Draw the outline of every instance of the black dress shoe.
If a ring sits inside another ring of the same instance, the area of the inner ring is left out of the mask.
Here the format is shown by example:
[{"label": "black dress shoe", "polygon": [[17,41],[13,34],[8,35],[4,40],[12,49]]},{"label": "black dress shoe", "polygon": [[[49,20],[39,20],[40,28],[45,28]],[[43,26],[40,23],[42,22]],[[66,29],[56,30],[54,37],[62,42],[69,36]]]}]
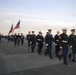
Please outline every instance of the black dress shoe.
[{"label": "black dress shoe", "polygon": [[70,60],[72,55],[71,54],[71,52],[68,56]]},{"label": "black dress shoe", "polygon": [[47,55],[45,51],[45,57]]},{"label": "black dress shoe", "polygon": [[38,54],[41,55],[41,53]]},{"label": "black dress shoe", "polygon": [[59,57],[57,54],[56,57]]},{"label": "black dress shoe", "polygon": [[50,59],[53,59],[51,56]]},{"label": "black dress shoe", "polygon": [[68,63],[63,63],[66,65],[68,65]]},{"label": "black dress shoe", "polygon": [[59,56],[59,60],[61,60],[61,56]]},{"label": "black dress shoe", "polygon": [[34,51],[32,51],[30,52],[34,53]]},{"label": "black dress shoe", "polygon": [[74,62],[76,62],[73,58],[72,60]]}]

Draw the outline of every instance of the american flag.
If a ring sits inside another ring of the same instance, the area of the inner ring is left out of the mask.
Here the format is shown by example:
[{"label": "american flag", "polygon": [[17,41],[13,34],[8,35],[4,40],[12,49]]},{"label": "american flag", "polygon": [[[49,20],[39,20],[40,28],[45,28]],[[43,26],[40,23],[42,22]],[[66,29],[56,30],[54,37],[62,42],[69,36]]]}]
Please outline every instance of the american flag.
[{"label": "american flag", "polygon": [[20,22],[19,20],[17,24],[12,30],[12,33],[15,29],[20,28]]}]

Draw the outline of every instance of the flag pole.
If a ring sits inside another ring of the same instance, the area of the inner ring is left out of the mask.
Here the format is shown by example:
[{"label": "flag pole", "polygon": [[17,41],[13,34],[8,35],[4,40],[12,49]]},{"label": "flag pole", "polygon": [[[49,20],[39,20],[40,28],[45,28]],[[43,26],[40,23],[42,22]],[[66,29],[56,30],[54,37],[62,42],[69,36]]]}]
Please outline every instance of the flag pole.
[{"label": "flag pole", "polygon": [[[20,27],[19,27],[19,31],[18,31],[20,35]],[[20,18],[19,21],[20,21]],[[20,26],[20,25],[19,26]]]},{"label": "flag pole", "polygon": [[18,33],[20,33],[20,29],[19,27]]},{"label": "flag pole", "polygon": [[13,31],[12,34],[13,36]]},{"label": "flag pole", "polygon": [[[13,21],[12,24],[13,26]],[[13,31],[12,34],[13,36]]]}]

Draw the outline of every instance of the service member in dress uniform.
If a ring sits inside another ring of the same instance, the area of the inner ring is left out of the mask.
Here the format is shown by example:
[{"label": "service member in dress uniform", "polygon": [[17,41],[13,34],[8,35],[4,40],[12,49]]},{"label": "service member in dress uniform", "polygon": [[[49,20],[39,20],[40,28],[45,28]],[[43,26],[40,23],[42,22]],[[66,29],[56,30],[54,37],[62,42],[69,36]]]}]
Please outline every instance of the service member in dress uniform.
[{"label": "service member in dress uniform", "polygon": [[67,29],[65,27],[63,30],[62,28],[63,32],[60,36],[59,39],[60,37],[60,47],[62,50],[62,55],[59,55],[59,61],[63,56],[64,64],[67,65],[68,65],[67,60],[68,48],[68,40]]},{"label": "service member in dress uniform", "polygon": [[28,44],[28,48],[29,50],[31,40],[31,36],[30,31],[29,31],[26,37]]},{"label": "service member in dress uniform", "polygon": [[[76,40],[75,29],[71,29],[71,33],[69,37],[69,45],[72,50],[73,59],[71,60],[74,62],[76,62],[75,58],[76,50]],[[69,55],[69,59],[70,57],[72,55]]]},{"label": "service member in dress uniform", "polygon": [[8,42],[10,41],[10,35],[7,36]]},{"label": "service member in dress uniform", "polygon": [[2,37],[0,32],[0,43],[1,41],[1,37]]},{"label": "service member in dress uniform", "polygon": [[17,38],[18,47],[20,44],[20,37],[21,39],[20,33],[18,33]]},{"label": "service member in dress uniform", "polygon": [[55,46],[55,53],[57,58],[59,54],[58,53],[60,50],[60,41],[59,43],[60,32],[58,30],[57,33],[54,38]]},{"label": "service member in dress uniform", "polygon": [[36,37],[36,43],[38,46],[38,51],[39,55],[41,55],[41,51],[43,46],[44,38],[42,35],[42,34],[41,30],[38,35]]},{"label": "service member in dress uniform", "polygon": [[24,36],[22,32],[21,34],[21,43],[22,47],[24,43]]},{"label": "service member in dress uniform", "polygon": [[[47,51],[48,47],[46,44],[45,55],[46,57],[46,52],[49,52]],[[46,37],[48,34],[48,32],[46,32]]]},{"label": "service member in dress uniform", "polygon": [[11,36],[11,42],[13,42],[13,33]]},{"label": "service member in dress uniform", "polygon": [[31,52],[34,52],[34,49],[36,45],[36,34],[35,36],[34,31],[32,31],[30,44],[31,44]]},{"label": "service member in dress uniform", "polygon": [[51,60],[52,58],[53,60],[52,55],[52,47],[53,37],[51,33],[51,28],[50,30],[49,28],[48,33],[45,37],[45,43],[47,47],[47,49],[45,53],[45,57],[48,53],[49,55]]},{"label": "service member in dress uniform", "polygon": [[15,33],[13,40],[14,38],[14,44],[16,47],[17,43],[17,34]]}]

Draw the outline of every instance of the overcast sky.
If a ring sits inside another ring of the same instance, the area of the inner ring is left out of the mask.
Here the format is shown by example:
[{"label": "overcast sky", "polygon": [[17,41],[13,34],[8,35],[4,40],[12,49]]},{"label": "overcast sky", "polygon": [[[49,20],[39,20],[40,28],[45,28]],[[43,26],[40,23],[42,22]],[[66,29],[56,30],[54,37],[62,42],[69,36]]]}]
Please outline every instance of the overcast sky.
[{"label": "overcast sky", "polygon": [[[76,0],[0,0],[0,32],[3,34],[8,34],[9,31],[12,24],[12,22],[14,26],[16,25],[20,18],[21,25],[20,23],[20,31],[24,33],[25,35],[30,29],[30,31],[35,30],[37,34],[38,31],[42,31],[44,35],[47,30],[48,29],[52,29],[52,33],[57,33],[55,32],[59,30],[60,32],[61,30],[61,29],[66,27],[68,29],[68,33],[69,32],[71,28],[76,28]],[[14,33],[19,31],[18,29],[14,31]]]}]

